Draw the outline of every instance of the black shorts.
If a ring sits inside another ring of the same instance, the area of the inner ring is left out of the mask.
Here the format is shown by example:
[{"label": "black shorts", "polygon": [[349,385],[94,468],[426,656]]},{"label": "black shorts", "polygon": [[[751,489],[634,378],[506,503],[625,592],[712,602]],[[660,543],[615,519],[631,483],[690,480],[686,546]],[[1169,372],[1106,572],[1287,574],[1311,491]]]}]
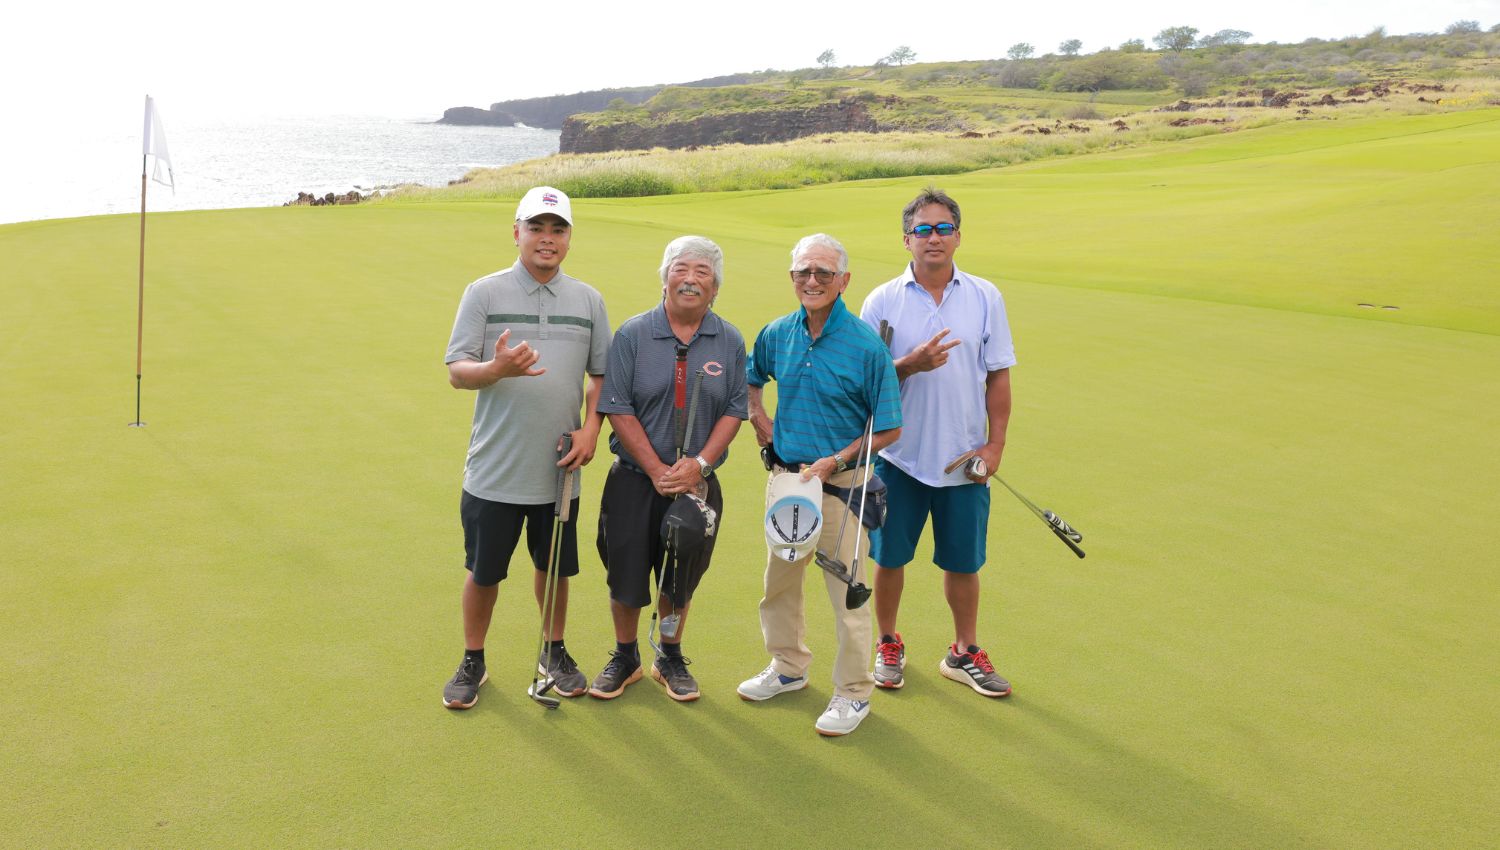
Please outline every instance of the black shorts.
[{"label": "black shorts", "polygon": [[[643,608],[650,604],[650,577],[663,563],[664,547],[660,534],[662,520],[673,499],[659,494],[646,474],[616,463],[611,469],[603,489],[596,542],[600,557],[605,566],[611,599],[627,607]],[[665,574],[660,576],[661,592],[683,604],[690,600],[709,565],[717,536],[707,540],[700,554],[684,565],[667,564]],[[719,513],[722,528],[723,503],[722,494],[717,477],[708,479],[708,504]]]},{"label": "black shorts", "polygon": [[[509,563],[520,536],[523,523],[526,527],[527,547],[536,570],[546,572],[550,561],[552,529],[555,519],[554,504],[520,505],[490,501],[462,491],[460,514],[464,533],[465,569],[472,573],[474,584],[485,587],[496,585],[507,577]],[[559,575],[574,576],[579,572],[576,531],[579,500],[575,498],[571,502],[570,517],[563,527]]]}]

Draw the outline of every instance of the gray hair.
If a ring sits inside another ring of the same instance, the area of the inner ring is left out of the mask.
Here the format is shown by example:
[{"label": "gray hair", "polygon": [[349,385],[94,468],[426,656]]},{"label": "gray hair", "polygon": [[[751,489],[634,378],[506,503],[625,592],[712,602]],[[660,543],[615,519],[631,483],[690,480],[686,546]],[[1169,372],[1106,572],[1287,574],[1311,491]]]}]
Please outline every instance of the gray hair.
[{"label": "gray hair", "polygon": [[676,238],[668,244],[664,252],[660,270],[660,274],[663,285],[667,283],[668,274],[672,265],[680,259],[687,258],[703,260],[711,264],[715,288],[721,287],[723,276],[723,252],[717,244],[703,236],[687,235]]},{"label": "gray hair", "polygon": [[794,267],[798,258],[804,251],[816,246],[828,248],[836,252],[838,259],[836,273],[843,274],[848,270],[848,253],[838,240],[824,233],[815,233],[802,238],[791,251],[791,259]]}]

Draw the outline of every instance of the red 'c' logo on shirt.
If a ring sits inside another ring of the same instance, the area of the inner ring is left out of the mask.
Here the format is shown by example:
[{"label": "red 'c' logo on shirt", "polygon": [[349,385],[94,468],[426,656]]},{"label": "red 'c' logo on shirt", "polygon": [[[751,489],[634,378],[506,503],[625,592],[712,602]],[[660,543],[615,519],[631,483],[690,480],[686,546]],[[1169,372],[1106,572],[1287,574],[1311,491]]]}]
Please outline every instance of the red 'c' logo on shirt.
[{"label": "red 'c' logo on shirt", "polygon": [[724,368],[721,363],[714,361],[708,361],[702,367],[705,374],[709,376],[716,377],[723,374]]}]

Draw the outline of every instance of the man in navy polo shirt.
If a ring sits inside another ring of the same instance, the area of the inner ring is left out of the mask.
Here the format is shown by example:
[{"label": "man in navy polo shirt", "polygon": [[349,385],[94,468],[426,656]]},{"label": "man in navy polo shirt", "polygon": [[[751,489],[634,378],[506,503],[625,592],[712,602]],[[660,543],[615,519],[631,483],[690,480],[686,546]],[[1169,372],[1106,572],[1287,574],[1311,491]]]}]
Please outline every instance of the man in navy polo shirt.
[{"label": "man in navy polo shirt", "polygon": [[[1010,369],[1016,361],[1003,299],[993,283],[958,270],[953,258],[961,242],[959,205],[943,192],[928,187],[906,206],[902,215],[904,245],[913,257],[904,273],[874,290],[865,300],[860,315],[872,328],[885,321],[890,324],[905,425],[901,438],[880,452],[875,471],[887,485],[889,511],[885,524],[873,536],[871,553],[877,565],[874,589],[875,612],[881,634],[877,648],[876,685],[892,689],[904,686],[905,645],[895,626],[904,584],[904,566],[911,561],[928,515],[933,518],[934,562],[943,572],[944,592],[952,615],[955,639],[939,666],[940,673],[988,697],[1006,697],[1012,690],[978,642],[979,569],[985,561],[989,503],[988,480],[1001,461],[1011,408]],[[966,463],[948,471],[951,461],[971,450],[982,463],[982,470]]]},{"label": "man in navy polo shirt", "polygon": [[[820,233],[803,238],[792,251],[790,278],[801,308],[768,324],[758,335],[747,369],[750,418],[760,445],[771,445],[787,470],[800,470],[804,481],[814,477],[844,489],[857,484],[855,465],[862,455],[865,427],[873,416],[873,451],[891,444],[901,433],[902,416],[896,375],[890,354],[878,335],[848,310],[841,297],[850,279],[847,254],[839,241]],[[758,701],[805,687],[812,654],[804,642],[803,577],[812,552],[791,563],[769,553],[760,616],[766,648],[773,659],[763,672],[739,685],[738,692],[745,700]],[[814,726],[821,735],[848,735],[867,716],[874,683],[869,666],[871,623],[869,607],[845,608],[845,583],[824,571],[823,575],[835,621],[838,643],[833,672],[834,695]],[[834,554],[854,571],[854,580],[862,581],[862,565],[853,559],[860,521],[841,522],[846,507],[838,497],[825,494],[822,504],[823,522],[817,549]],[[773,380],[777,382],[777,415],[773,422],[762,404],[763,385]]]},{"label": "man in navy polo shirt", "polygon": [[[613,699],[643,675],[637,640],[641,610],[656,604],[664,617],[676,614],[676,629],[663,629],[661,651],[652,664],[651,675],[674,701],[687,702],[699,699],[699,689],[681,645],[692,598],[709,565],[716,537],[668,556],[659,531],[669,508],[680,495],[698,492],[723,522],[723,496],[714,468],[721,466],[747,412],[744,340],[738,330],[711,310],[723,279],[723,252],[713,241],[699,236],[682,236],[667,245],[660,268],[663,299],[655,308],[624,321],[614,337],[598,410],[611,421],[610,449],[618,457],[603,488],[596,543],[607,574],[617,647],[588,692],[598,699]],[[651,572],[660,569],[658,599],[650,599]],[[677,426],[693,425],[678,447]],[[678,351],[682,353],[681,387],[677,386]],[[701,373],[701,383],[690,393],[687,386]],[[680,390],[684,407],[675,404]],[[685,406],[696,403],[691,416]]]}]

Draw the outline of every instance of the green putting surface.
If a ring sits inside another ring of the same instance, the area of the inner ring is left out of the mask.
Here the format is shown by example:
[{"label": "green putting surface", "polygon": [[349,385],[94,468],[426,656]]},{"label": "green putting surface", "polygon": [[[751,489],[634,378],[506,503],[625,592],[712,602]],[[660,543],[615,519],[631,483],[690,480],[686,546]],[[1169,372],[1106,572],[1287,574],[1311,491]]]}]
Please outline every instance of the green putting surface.
[{"label": "green putting surface", "polygon": [[[733,690],[767,663],[758,627],[763,475],[747,425],[725,469],[724,538],[684,630],[703,699],[677,705],[647,678],[615,701],[572,700],[547,713],[525,696],[538,623],[527,580],[503,583],[487,650],[490,680],[472,711],[443,710],[439,692],[461,657],[458,496],[473,395],[449,389],[441,357],[463,285],[513,260],[506,204],[271,209],[151,215],[148,230],[143,430],[133,420],[137,217],[120,216],[0,226],[0,562],[0,846],[523,846],[584,841],[619,846],[1371,847],[1485,847],[1500,829],[1497,584],[1491,541],[1500,513],[1500,296],[1496,292],[1500,110],[1287,126],[939,180],[965,207],[960,266],[1001,286],[1016,337],[1015,408],[1002,476],[1084,533],[1081,562],[999,485],[994,489],[980,634],[1015,695],[986,701],[936,672],[951,630],[935,567],[912,564],[901,618],[909,660],[905,690],[875,694],[871,716],[847,739],[820,739],[811,726],[830,695],[833,627],[816,569],[808,582],[808,642],[816,655],[808,689],[755,705]],[[575,202],[578,223],[566,269],[604,292],[613,325],[657,303],[660,250],[675,235],[701,232],[725,247],[726,279],[717,308],[747,336],[796,305],[784,272],[794,240],[817,229],[841,237],[852,253],[851,306],[902,266],[898,211],[924,181],[895,179],[794,191]],[[583,491],[583,572],[573,585],[567,644],[591,678],[613,646],[603,575],[591,545],[607,451],[603,441]]]}]

